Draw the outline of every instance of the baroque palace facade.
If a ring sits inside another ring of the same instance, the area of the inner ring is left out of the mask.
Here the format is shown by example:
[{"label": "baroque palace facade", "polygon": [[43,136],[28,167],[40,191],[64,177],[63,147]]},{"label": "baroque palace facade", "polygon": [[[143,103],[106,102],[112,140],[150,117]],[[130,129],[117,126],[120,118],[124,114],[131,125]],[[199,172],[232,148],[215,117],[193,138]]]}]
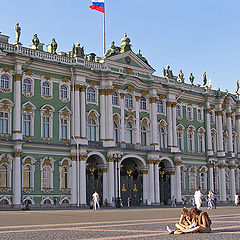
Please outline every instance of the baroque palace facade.
[{"label": "baroque palace facade", "polygon": [[194,84],[194,76],[190,76],[191,84],[185,83],[182,71],[175,77],[169,67],[165,68],[163,77],[153,75],[154,70],[140,52],[136,54],[131,50],[130,39],[125,35],[121,42],[121,47],[115,46],[113,42],[103,58],[99,58],[92,54],[85,54],[79,43],[68,53],[56,53],[55,39],[48,47],[48,52],[42,50],[43,44],[33,40],[31,48],[23,47],[19,40],[12,44],[7,43],[9,37],[0,33],[0,76],[1,80],[0,93],[0,204],[18,206],[27,199],[35,206],[53,203],[55,198],[59,205],[85,206],[89,204],[93,191],[97,191],[100,195],[103,204],[111,204],[113,197],[121,197],[125,206],[128,196],[132,198],[132,205],[159,204],[167,204],[172,195],[176,196],[177,202],[181,202],[183,197],[190,199],[198,185],[201,186],[205,196],[209,190],[213,190],[220,201],[233,200],[235,193],[240,187],[239,167],[240,147],[240,103],[238,95],[214,90],[204,82],[202,86]]}]

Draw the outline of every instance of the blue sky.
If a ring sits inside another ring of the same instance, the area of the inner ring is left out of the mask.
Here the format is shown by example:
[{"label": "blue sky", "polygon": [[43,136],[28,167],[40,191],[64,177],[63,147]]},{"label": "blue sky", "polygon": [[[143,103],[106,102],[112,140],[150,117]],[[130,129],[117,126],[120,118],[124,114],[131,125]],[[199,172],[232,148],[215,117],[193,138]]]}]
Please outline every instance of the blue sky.
[{"label": "blue sky", "polygon": [[[175,75],[182,69],[188,83],[188,77],[191,72],[195,75],[195,84],[202,84],[202,73],[207,71],[207,77],[212,79],[212,84],[215,89],[219,87],[223,90],[227,89],[234,93],[236,80],[240,78],[240,25],[240,0],[234,0],[155,0],[105,0],[106,6],[106,42],[107,48],[113,39],[118,46],[125,32],[130,36],[133,51],[140,49],[151,65],[156,71],[156,75],[162,76],[162,67],[170,65]],[[0,0],[1,11],[0,18],[0,32],[11,37],[9,43],[13,43],[15,39],[14,27],[17,21],[22,29],[21,41],[24,46],[30,46],[33,35],[37,33],[40,40],[46,45],[50,43],[54,36],[58,44],[58,51],[68,51],[72,49],[72,44],[78,41],[85,46],[85,53],[93,52],[102,57],[102,13],[90,9],[91,0],[42,0],[37,2],[28,0],[21,1],[11,0]]]}]

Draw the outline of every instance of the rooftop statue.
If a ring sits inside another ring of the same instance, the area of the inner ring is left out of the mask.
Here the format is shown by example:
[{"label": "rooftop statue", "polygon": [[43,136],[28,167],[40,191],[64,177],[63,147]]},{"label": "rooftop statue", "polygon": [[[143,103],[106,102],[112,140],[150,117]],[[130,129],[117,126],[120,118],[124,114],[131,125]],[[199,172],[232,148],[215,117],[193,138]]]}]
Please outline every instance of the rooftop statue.
[{"label": "rooftop statue", "polygon": [[20,41],[21,29],[19,26],[19,23],[16,23],[16,25],[14,29],[14,30],[16,34],[15,44],[19,44],[20,43],[19,39]]},{"label": "rooftop statue", "polygon": [[40,42],[38,36],[37,38],[37,34],[34,34],[34,36],[32,40],[32,42],[35,47],[35,49],[37,49]]},{"label": "rooftop statue", "polygon": [[51,52],[52,54],[56,54],[56,51],[58,46],[56,42],[55,38],[52,39],[51,48]]},{"label": "rooftop statue", "polygon": [[180,70],[178,76],[178,81],[184,83],[184,75],[182,71],[183,70]]},{"label": "rooftop statue", "polygon": [[164,77],[169,78],[173,78],[173,75],[172,70],[171,70],[169,65],[167,65],[165,70],[165,68],[163,68],[163,71]]},{"label": "rooftop statue", "polygon": [[146,58],[142,56],[144,55],[141,54],[141,50],[139,49],[136,55],[143,61],[147,64],[148,64],[148,62]]},{"label": "rooftop statue", "polygon": [[127,52],[127,51],[131,50],[131,46],[130,41],[131,41],[129,37],[128,39],[126,32],[124,36],[121,40],[121,53]]},{"label": "rooftop statue", "polygon": [[236,86],[235,95],[238,95],[239,87],[239,82],[240,81],[236,80]]},{"label": "rooftop statue", "polygon": [[109,48],[104,55],[104,58],[106,58],[116,54],[120,53],[120,51],[119,47],[117,47],[116,48],[115,43],[113,40],[112,42],[109,47]]},{"label": "rooftop statue", "polygon": [[191,72],[189,78],[191,85],[193,85],[195,77],[194,77],[192,73]]},{"label": "rooftop statue", "polygon": [[203,86],[205,87],[207,83],[206,71],[205,73],[204,71],[203,78]]},{"label": "rooftop statue", "polygon": [[81,47],[79,42],[77,42],[77,46],[76,47],[74,43],[73,46],[72,53],[73,57],[77,57],[84,58],[84,47]]}]

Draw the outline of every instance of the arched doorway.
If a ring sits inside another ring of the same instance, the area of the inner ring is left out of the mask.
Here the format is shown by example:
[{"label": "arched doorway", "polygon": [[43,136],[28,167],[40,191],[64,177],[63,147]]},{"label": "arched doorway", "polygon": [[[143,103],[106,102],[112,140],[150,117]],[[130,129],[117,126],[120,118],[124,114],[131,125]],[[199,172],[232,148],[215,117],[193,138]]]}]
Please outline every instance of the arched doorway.
[{"label": "arched doorway", "polygon": [[134,206],[138,206],[142,204],[143,198],[143,179],[142,174],[139,167],[140,164],[138,163],[136,159],[132,158],[126,158],[128,159],[124,159],[121,163],[120,176],[120,188],[122,201],[124,206],[127,206],[128,198],[131,198],[131,205]]},{"label": "arched doorway", "polygon": [[166,160],[162,160],[159,165],[159,175],[160,193],[160,202],[164,204],[165,205],[167,205],[169,201],[170,198],[171,200],[171,181],[170,174],[168,168],[168,163]]},{"label": "arched doorway", "polygon": [[87,159],[86,166],[86,197],[87,205],[89,205],[91,200],[92,200],[92,195],[94,192],[95,191],[99,194],[100,198],[100,204],[101,204],[103,196],[103,176],[101,167],[102,161],[101,157],[97,155],[92,155]]}]

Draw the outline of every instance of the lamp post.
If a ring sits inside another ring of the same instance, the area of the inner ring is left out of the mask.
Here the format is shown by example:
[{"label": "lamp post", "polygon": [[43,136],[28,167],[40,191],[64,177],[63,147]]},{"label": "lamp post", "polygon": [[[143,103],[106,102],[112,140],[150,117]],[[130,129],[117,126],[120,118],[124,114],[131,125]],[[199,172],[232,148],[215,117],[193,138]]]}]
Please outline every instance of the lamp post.
[{"label": "lamp post", "polygon": [[121,204],[120,191],[120,186],[119,171],[119,161],[121,158],[122,157],[121,154],[118,153],[114,154],[114,162],[116,162],[117,166],[116,170],[117,168],[117,195],[115,199],[116,199],[116,208],[121,208]]}]

